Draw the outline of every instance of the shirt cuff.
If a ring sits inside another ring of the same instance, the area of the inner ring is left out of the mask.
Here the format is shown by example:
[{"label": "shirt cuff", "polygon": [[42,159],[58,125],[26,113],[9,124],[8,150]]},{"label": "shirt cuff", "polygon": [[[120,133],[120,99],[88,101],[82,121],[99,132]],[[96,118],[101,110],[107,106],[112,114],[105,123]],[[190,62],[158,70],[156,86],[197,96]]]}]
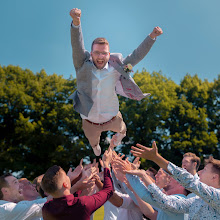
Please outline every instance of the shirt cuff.
[{"label": "shirt cuff", "polygon": [[73,20],[71,23],[71,27],[75,28],[79,28],[80,26],[81,25],[77,25],[77,26],[73,24]]},{"label": "shirt cuff", "polygon": [[155,38],[151,38],[150,35],[151,34],[147,35],[153,40],[155,41],[156,40],[156,36]]}]

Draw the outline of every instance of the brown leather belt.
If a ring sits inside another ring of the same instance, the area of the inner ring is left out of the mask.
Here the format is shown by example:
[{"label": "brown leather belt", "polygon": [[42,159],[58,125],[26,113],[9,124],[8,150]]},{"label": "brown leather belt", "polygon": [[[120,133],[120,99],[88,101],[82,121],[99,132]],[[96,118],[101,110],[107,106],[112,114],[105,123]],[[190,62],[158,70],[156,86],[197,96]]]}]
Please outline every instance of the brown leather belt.
[{"label": "brown leather belt", "polygon": [[102,123],[95,123],[90,121],[86,119],[85,120],[91,124],[96,125],[102,125],[112,122],[116,117],[115,115],[113,118],[106,122]]}]

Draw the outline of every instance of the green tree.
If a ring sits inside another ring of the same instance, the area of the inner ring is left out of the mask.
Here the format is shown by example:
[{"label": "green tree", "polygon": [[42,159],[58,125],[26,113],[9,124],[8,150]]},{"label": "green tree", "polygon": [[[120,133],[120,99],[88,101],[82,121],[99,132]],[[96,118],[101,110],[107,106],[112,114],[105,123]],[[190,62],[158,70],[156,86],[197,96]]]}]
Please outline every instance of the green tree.
[{"label": "green tree", "polygon": [[209,93],[209,98],[207,102],[207,110],[209,126],[210,131],[214,131],[218,139],[218,149],[219,153],[213,156],[220,158],[220,75],[218,75],[218,79],[215,79],[212,87],[210,88]]},{"label": "green tree", "polygon": [[47,168],[55,164],[61,165],[64,169],[68,169],[70,165],[74,166],[78,164],[80,159],[86,155],[91,151],[85,143],[87,143],[81,128],[81,122],[79,114],[74,111],[72,104],[68,101],[68,97],[74,90],[76,86],[75,78],[67,80],[62,77],[55,74],[48,76],[43,69],[40,73],[34,74],[29,70],[23,70],[19,67],[12,66],[0,67],[0,103],[1,107],[0,112],[0,154],[1,172],[10,171],[23,171],[23,175],[29,178],[32,178],[40,174],[44,173]]},{"label": "green tree", "polygon": [[[164,127],[165,122],[168,118],[171,110],[175,105],[177,101],[176,89],[178,86],[170,79],[168,79],[160,73],[154,72],[151,74],[145,70],[140,73],[138,72],[134,74],[134,79],[141,89],[143,91],[151,94],[152,95],[140,101],[132,100],[123,98],[121,101],[121,108],[122,114],[127,126],[127,136],[124,140],[126,141],[122,147],[122,151],[126,154],[128,154],[130,150],[130,146],[135,145],[137,142],[146,146],[150,146],[153,140],[157,141],[159,148],[164,141],[163,135],[166,135],[167,131]],[[143,161],[142,165],[145,167],[151,163]]]},{"label": "green tree", "polygon": [[[212,154],[215,156],[218,152],[217,144],[218,140],[214,131],[209,129],[209,120],[207,112],[210,89],[212,88],[212,83],[210,83],[206,80],[203,82],[197,75],[193,76],[193,77],[187,74],[181,82],[179,87],[177,89],[178,101],[175,106],[170,112],[170,116],[166,122],[165,128],[169,131],[169,135],[167,137],[167,142],[163,150],[164,155],[169,159],[174,161],[178,161],[177,165],[181,164],[182,155],[186,152],[193,152],[197,155],[202,159],[205,156]],[[169,150],[174,155],[169,155]]]}]

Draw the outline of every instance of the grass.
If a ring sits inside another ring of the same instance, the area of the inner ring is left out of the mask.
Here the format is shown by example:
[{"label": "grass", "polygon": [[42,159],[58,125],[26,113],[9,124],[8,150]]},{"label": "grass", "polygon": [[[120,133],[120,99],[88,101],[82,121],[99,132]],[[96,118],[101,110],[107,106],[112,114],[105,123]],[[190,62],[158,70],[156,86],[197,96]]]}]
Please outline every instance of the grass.
[{"label": "grass", "polygon": [[93,220],[103,220],[104,216],[104,206],[101,207],[95,212]]}]

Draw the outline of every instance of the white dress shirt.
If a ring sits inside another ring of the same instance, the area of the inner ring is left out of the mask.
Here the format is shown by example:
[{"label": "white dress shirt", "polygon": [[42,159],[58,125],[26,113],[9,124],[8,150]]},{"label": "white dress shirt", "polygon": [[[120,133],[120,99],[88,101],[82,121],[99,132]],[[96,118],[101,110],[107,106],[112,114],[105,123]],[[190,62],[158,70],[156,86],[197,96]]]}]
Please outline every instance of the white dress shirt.
[{"label": "white dress shirt", "polygon": [[119,207],[119,211],[118,216],[117,216],[119,220],[141,220],[143,219],[143,215],[139,207],[135,205],[134,201],[131,198],[128,194],[123,194],[119,192],[115,191],[115,193],[119,195],[123,200],[123,204]]},{"label": "white dress shirt", "polygon": [[92,95],[93,105],[89,113],[88,117],[85,116],[81,114],[82,119],[86,119],[92,122],[97,123],[102,123],[106,122],[110,120],[115,116],[116,116],[119,110],[119,103],[115,88],[116,87],[116,83],[119,81],[120,75],[114,68],[107,63],[104,68],[100,70],[95,67],[95,64],[93,67],[92,74],[93,72],[92,79]]},{"label": "white dress shirt", "polygon": [[3,200],[0,200],[0,219],[3,220],[41,220],[42,218],[42,208],[44,204],[47,200],[46,198],[41,198],[43,199],[39,199],[31,201],[23,201],[16,203]]}]

